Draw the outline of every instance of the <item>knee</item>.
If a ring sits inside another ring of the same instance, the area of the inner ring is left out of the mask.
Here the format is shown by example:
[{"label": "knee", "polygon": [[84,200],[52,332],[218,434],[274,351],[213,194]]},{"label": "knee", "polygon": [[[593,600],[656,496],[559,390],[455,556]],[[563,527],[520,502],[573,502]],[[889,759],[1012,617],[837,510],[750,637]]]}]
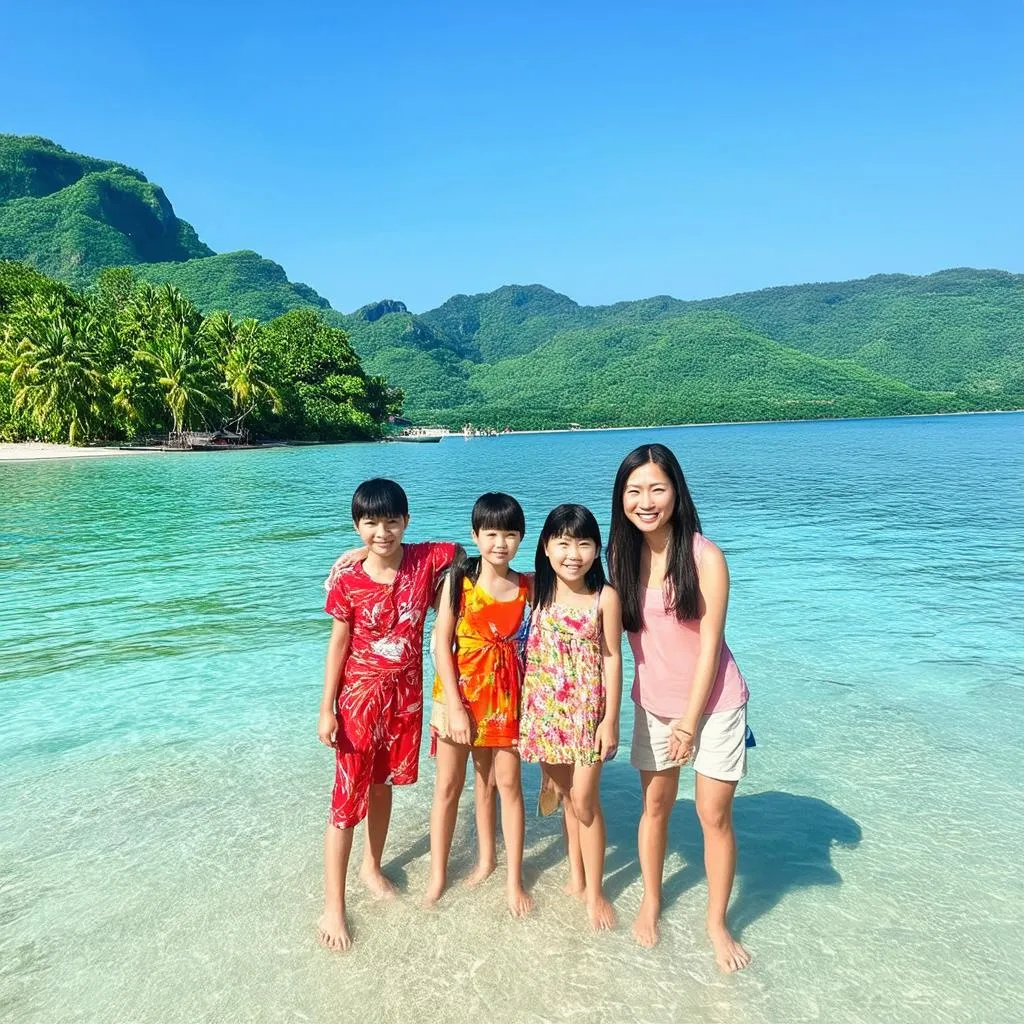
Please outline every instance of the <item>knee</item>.
[{"label": "knee", "polygon": [[435,784],[435,791],[440,798],[446,802],[453,802],[458,800],[464,787],[465,778],[463,774],[452,774],[438,777]]},{"label": "knee", "polygon": [[732,824],[731,807],[718,804],[704,805],[697,803],[697,813],[702,829],[706,832],[727,832],[731,830]]},{"label": "knee", "polygon": [[570,792],[570,797],[573,813],[581,825],[588,828],[593,822],[598,812],[598,802],[595,795]]},{"label": "knee", "polygon": [[667,822],[674,806],[674,794],[655,794],[649,793],[644,801],[643,812],[645,817]]}]

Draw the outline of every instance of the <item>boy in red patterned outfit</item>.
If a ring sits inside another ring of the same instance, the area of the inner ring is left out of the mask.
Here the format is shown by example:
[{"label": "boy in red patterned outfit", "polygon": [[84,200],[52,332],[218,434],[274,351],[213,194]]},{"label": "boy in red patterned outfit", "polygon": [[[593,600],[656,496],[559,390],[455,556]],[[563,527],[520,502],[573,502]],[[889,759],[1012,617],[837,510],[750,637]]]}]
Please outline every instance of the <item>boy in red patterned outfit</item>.
[{"label": "boy in red patterned outfit", "polygon": [[330,949],[348,949],[351,943],[345,916],[346,877],[355,825],[367,819],[367,835],[360,878],[380,898],[393,897],[396,886],[382,873],[381,860],[390,820],[393,785],[408,785],[417,781],[423,705],[422,652],[424,621],[442,571],[452,562],[456,548],[452,543],[402,544],[409,517],[407,496],[397,482],[375,478],[361,484],[352,497],[352,519],[367,551],[365,560],[331,570],[325,609],[334,619],[327,655],[318,730],[319,740],[336,748],[336,773],[325,845],[325,907],[318,926],[318,940]]}]

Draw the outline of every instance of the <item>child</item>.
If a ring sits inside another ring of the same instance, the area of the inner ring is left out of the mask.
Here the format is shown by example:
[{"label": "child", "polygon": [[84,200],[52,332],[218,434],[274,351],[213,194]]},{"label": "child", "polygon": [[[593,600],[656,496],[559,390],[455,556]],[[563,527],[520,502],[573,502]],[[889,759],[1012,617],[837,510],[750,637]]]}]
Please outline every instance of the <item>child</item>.
[{"label": "child", "polygon": [[732,804],[737,782],[745,774],[747,686],[723,637],[730,579],[722,551],[701,534],[700,521],[676,456],[660,443],[635,448],[623,461],[615,478],[608,559],[611,573],[621,598],[624,622],[637,666],[631,695],[636,705],[631,761],[640,772],[643,805],[637,840],[645,895],[632,932],[641,945],[652,947],[659,939],[658,922],[669,818],[676,799],[681,764],[692,763],[695,771],[695,804],[704,835],[708,899],[707,926],[720,970],[732,972],[749,965],[750,955],[726,928],[726,912],[735,872],[736,846],[732,823]]},{"label": "child", "polygon": [[502,827],[507,859],[507,900],[512,917],[523,917],[533,906],[523,886],[524,811],[518,750],[519,702],[523,668],[522,651],[532,579],[509,568],[525,533],[525,516],[519,503],[507,494],[489,493],[479,497],[472,511],[472,537],[481,555],[469,561],[456,560],[444,584],[437,618],[434,656],[437,669],[430,726],[436,743],[437,769],[431,824],[431,876],[424,904],[434,905],[446,887],[447,865],[470,752],[475,766],[479,862],[469,884],[481,882],[494,868],[494,830],[491,780],[492,772],[500,795]]},{"label": "child", "polygon": [[360,484],[353,495],[351,509],[354,525],[367,550],[363,561],[348,565],[338,562],[325,583],[328,591],[325,610],[335,618],[327,654],[318,730],[320,742],[336,747],[336,774],[325,844],[325,906],[318,928],[319,942],[331,949],[348,949],[351,943],[345,916],[346,877],[355,825],[367,818],[367,837],[360,877],[377,897],[390,898],[396,889],[380,868],[392,807],[392,785],[410,785],[417,780],[422,718],[422,648],[424,621],[439,575],[454,558],[456,546],[449,543],[402,544],[409,519],[407,495],[396,482],[375,478]]},{"label": "child", "polygon": [[594,515],[581,505],[562,504],[549,513],[539,539],[536,556],[535,603],[527,646],[527,666],[523,686],[519,747],[522,760],[540,763],[562,799],[572,877],[568,888],[585,895],[590,925],[597,931],[613,927],[615,914],[602,889],[606,834],[599,796],[601,763],[613,757],[618,745],[618,724],[621,689],[621,609],[617,593],[606,585],[600,558],[601,535]]}]

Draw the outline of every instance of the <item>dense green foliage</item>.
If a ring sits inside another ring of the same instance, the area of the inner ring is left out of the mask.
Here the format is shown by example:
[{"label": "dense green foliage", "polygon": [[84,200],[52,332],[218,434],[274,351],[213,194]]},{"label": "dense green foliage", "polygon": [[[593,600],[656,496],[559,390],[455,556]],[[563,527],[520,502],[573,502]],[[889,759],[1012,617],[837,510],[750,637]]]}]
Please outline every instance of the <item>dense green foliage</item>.
[{"label": "dense green foliage", "polygon": [[345,319],[346,330],[369,366],[405,388],[407,414],[456,426],[465,421],[496,427],[657,424],[670,422],[850,416],[1024,407],[1024,278],[1000,272],[960,270],[921,277],[891,276],[833,285],[798,286],[698,302],[685,302],[665,296],[602,307],[583,307],[540,286],[505,288],[480,296],[459,296],[420,317],[370,306]]},{"label": "dense green foliage", "polygon": [[264,324],[253,318],[237,321],[226,311],[205,315],[175,287],[138,281],[129,268],[107,269],[88,292],[76,291],[16,262],[0,261],[0,437],[9,440],[31,438],[79,443],[225,426],[269,438],[324,440],[368,439],[380,436],[383,422],[401,407],[401,392],[390,390],[384,378],[366,375],[343,330],[325,322],[319,310],[298,308]]}]

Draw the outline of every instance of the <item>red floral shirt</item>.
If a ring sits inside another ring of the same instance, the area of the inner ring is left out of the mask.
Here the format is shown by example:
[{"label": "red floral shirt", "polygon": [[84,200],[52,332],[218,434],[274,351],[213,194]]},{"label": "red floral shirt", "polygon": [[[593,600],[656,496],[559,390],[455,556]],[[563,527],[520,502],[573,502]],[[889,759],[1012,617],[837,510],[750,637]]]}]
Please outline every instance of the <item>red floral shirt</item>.
[{"label": "red floral shirt", "polygon": [[394,580],[391,584],[378,583],[367,575],[361,563],[332,571],[325,583],[328,594],[324,610],[337,619],[349,623],[351,631],[350,644],[342,675],[344,683],[364,680],[369,676],[378,677],[382,674],[413,674],[422,681],[422,650],[425,616],[432,602],[440,574],[453,561],[456,545],[446,542],[403,544],[403,555]]}]

